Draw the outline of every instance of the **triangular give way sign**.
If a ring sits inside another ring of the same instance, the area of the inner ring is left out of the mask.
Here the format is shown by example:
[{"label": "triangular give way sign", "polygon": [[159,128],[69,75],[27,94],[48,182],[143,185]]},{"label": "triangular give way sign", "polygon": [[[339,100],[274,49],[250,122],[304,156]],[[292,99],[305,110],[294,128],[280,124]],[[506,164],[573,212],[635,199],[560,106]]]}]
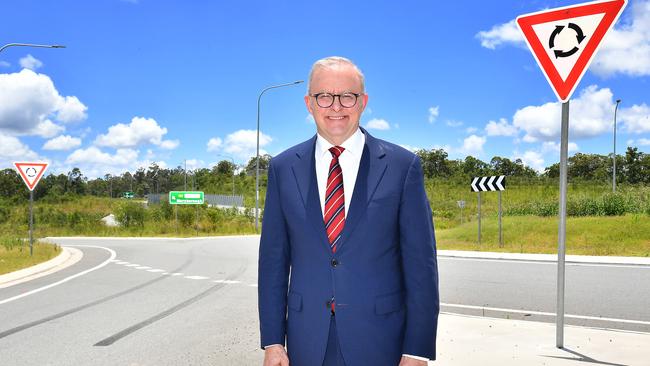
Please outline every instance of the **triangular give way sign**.
[{"label": "triangular give way sign", "polygon": [[579,4],[565,7],[551,9],[519,16],[516,21],[528,45],[559,100],[563,102],[569,100],[577,85],[587,69],[607,32],[611,29],[627,4],[627,0],[607,0]]},{"label": "triangular give way sign", "polygon": [[14,164],[24,182],[27,186],[30,191],[33,191],[36,186],[43,175],[49,163],[37,162],[15,162]]}]

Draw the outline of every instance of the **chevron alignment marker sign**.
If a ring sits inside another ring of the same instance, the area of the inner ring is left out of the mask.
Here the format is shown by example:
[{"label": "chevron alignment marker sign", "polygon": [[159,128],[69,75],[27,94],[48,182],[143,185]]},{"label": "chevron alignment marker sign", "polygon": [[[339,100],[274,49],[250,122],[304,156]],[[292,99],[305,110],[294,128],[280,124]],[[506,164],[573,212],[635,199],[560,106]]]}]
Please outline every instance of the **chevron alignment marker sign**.
[{"label": "chevron alignment marker sign", "polygon": [[505,175],[500,176],[478,177],[474,177],[471,183],[471,189],[473,192],[490,191],[501,191],[505,190]]}]

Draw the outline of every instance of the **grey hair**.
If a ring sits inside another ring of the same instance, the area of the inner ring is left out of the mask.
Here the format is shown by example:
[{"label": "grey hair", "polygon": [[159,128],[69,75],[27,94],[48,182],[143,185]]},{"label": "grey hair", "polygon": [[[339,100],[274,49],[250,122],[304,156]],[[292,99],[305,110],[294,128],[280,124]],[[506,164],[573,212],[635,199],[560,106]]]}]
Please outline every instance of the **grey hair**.
[{"label": "grey hair", "polygon": [[351,60],[344,57],[336,56],[331,56],[329,57],[323,58],[317,61],[313,64],[309,75],[307,88],[307,92],[309,93],[314,72],[318,69],[330,69],[335,68],[343,64],[351,66],[357,74],[361,83],[361,92],[365,92],[365,78],[362,72],[357,65],[354,64]]}]

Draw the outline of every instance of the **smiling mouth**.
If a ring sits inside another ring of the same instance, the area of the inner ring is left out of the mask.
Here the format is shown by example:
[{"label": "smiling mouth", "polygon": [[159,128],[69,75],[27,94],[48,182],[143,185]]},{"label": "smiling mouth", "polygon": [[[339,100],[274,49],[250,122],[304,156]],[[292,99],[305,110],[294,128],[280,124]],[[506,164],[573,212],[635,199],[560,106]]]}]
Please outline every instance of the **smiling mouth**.
[{"label": "smiling mouth", "polygon": [[334,120],[341,120],[347,117],[345,116],[328,116],[327,118]]}]

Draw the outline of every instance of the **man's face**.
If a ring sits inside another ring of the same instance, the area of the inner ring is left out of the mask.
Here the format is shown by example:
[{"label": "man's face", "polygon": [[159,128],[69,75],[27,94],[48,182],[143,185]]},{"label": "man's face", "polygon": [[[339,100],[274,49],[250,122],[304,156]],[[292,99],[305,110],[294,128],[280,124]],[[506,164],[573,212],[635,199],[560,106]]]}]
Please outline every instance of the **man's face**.
[{"label": "man's face", "polygon": [[[313,116],[317,126],[318,133],[331,143],[335,145],[340,145],[356,131],[359,125],[360,117],[367,104],[368,96],[363,94],[358,97],[355,105],[350,108],[342,107],[338,97],[334,98],[334,102],[329,108],[323,108],[317,105],[316,98],[306,95],[305,102],[309,111]],[[325,93],[336,94],[351,93],[362,94],[362,87],[360,79],[352,66],[343,64],[333,68],[320,68],[314,71],[311,82],[309,94]]]}]

